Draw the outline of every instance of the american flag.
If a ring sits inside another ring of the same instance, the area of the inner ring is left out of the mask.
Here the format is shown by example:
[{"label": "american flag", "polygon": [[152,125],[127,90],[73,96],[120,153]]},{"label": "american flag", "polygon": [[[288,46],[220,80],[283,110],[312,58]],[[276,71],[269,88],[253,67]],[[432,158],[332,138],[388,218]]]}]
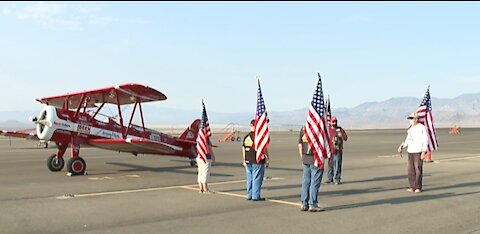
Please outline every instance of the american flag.
[{"label": "american flag", "polygon": [[423,99],[417,111],[419,118],[419,122],[423,123],[426,128],[429,139],[428,148],[429,152],[430,151],[436,150],[438,147],[438,143],[436,133],[434,126],[434,121],[433,117],[431,101],[431,97],[429,91],[429,87],[427,87],[427,89]]},{"label": "american flag", "polygon": [[308,113],[306,124],[306,132],[307,140],[311,148],[314,153],[314,165],[318,167],[323,168],[323,163],[322,158],[330,158],[330,145],[329,141],[328,130],[324,113],[325,111],[323,93],[322,88],[321,77],[319,73],[317,78],[319,78]]},{"label": "american flag", "polygon": [[269,119],[266,110],[259,79],[257,79],[258,86],[257,97],[257,105],[255,117],[254,134],[254,148],[256,152],[257,164],[262,160],[262,157],[266,150],[269,144],[270,140],[268,125]]},{"label": "american flag", "polygon": [[329,122],[331,119],[332,114],[331,113],[331,109],[330,98],[331,97],[327,96],[326,102],[325,106],[326,104],[325,110],[326,120]]},{"label": "american flag", "polygon": [[201,125],[197,138],[196,142],[197,140],[196,148],[197,154],[205,163],[207,162],[208,146],[210,142],[211,131],[209,125],[206,109],[203,100],[202,101],[203,110],[202,117]]}]

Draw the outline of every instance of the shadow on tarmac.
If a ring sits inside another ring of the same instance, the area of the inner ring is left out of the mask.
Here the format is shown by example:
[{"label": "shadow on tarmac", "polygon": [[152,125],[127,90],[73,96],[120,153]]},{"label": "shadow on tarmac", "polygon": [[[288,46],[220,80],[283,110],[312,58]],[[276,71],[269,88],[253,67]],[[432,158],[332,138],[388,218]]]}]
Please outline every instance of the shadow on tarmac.
[{"label": "shadow on tarmac", "polygon": [[[213,165],[214,167],[219,166],[217,167],[223,166],[227,167],[244,168],[244,167],[241,162],[237,163],[232,163],[220,162],[216,161]],[[292,171],[301,173],[303,169],[299,168],[300,169],[293,168],[279,167],[275,167],[269,166],[269,167],[265,169],[270,170],[277,170],[288,171]],[[176,159],[170,161],[177,162],[186,162],[181,160],[174,160]]]},{"label": "shadow on tarmac", "polygon": [[[393,176],[379,177],[374,177],[370,179],[364,180],[349,181],[345,182],[342,181],[343,184],[352,183],[373,182],[376,181],[396,180],[406,180],[408,179],[408,175],[407,174],[404,174],[400,175]],[[429,177],[432,175],[430,174],[423,174],[423,177]]]},{"label": "shadow on tarmac", "polygon": [[479,194],[480,192],[470,192],[466,193],[458,193],[460,194],[452,193],[445,193],[433,195],[423,195],[403,197],[399,197],[365,202],[350,204],[335,206],[325,208],[331,210],[340,210],[345,209],[365,207],[370,206],[386,204],[394,205],[408,203],[439,199],[444,198],[463,196],[475,194]]},{"label": "shadow on tarmac", "polygon": [[[193,175],[197,175],[199,173],[195,170],[188,171],[185,169],[194,169],[190,166],[186,166],[168,167],[150,167],[138,165],[122,163],[114,162],[108,162],[105,164],[112,165],[123,167],[127,167],[129,169],[122,169],[118,171],[125,172],[141,172],[148,171],[146,172],[164,173],[166,172],[177,173]],[[211,172],[211,176],[226,177],[231,177],[235,175],[230,174],[212,173]]]},{"label": "shadow on tarmac", "polygon": [[[392,198],[366,202],[330,207],[327,209],[334,210],[362,207],[375,205],[386,204],[400,204],[412,202],[416,202],[435,199],[467,195],[480,193],[480,192],[460,193],[451,193],[451,192],[433,195],[424,194],[424,193],[413,196]],[[370,193],[375,193],[388,191],[392,191],[396,190],[403,191],[404,187],[397,188],[393,188],[373,187],[375,188],[363,189],[359,189],[341,190],[322,192],[321,190],[319,196],[326,195],[350,195]],[[433,188],[429,188],[428,192],[432,191],[454,189],[464,187],[475,187],[480,186],[480,182],[473,182],[469,183],[465,183],[459,184]],[[300,189],[301,185],[299,184],[289,184],[291,185],[273,186],[268,186],[262,187],[262,189],[271,190],[279,189],[298,188]],[[300,194],[295,194],[293,195],[289,195],[269,197],[269,199],[275,199],[279,200],[288,199],[300,199]],[[242,191],[245,189],[239,189],[237,190],[228,190],[231,191]],[[393,176],[390,178],[394,178],[398,176]],[[321,184],[321,187],[326,185]],[[335,185],[328,185],[331,186],[337,186]]]}]

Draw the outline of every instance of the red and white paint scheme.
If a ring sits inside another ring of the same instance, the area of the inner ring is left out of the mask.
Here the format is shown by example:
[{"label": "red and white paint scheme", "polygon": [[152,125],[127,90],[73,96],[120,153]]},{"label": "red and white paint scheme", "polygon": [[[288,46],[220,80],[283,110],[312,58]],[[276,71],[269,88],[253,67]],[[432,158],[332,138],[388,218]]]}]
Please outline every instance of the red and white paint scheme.
[{"label": "red and white paint scheme", "polygon": [[[50,156],[47,161],[48,168],[52,171],[61,171],[64,166],[64,155],[67,149],[70,148],[70,157],[67,162],[67,171],[73,175],[83,175],[87,165],[80,155],[80,149],[83,144],[110,150],[133,153],[134,155],[141,154],[148,154],[169,155],[190,158],[190,164],[194,167],[196,137],[199,129],[200,119],[195,120],[179,137],[173,136],[150,129],[145,128],[142,107],[142,103],[168,99],[163,93],[147,86],[136,84],[125,84],[117,86],[63,95],[36,99],[45,105],[38,117],[30,118],[36,125],[36,135],[40,141],[55,142],[58,148],[57,153]],[[101,109],[107,104],[113,104],[117,106],[119,119],[118,123],[112,118],[99,114]],[[126,123],[120,106],[133,104],[133,110]],[[141,126],[133,124],[132,121],[136,112],[140,112]]]}]

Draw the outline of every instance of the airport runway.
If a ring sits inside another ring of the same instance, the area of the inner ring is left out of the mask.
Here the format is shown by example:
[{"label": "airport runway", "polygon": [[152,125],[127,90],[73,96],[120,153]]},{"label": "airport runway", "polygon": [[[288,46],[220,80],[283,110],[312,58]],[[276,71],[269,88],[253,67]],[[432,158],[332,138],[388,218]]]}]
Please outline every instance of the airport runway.
[{"label": "airport runway", "polygon": [[241,144],[237,142],[218,143],[215,149],[217,160],[212,169],[210,187],[215,194],[199,194],[196,189],[196,168],[189,166],[189,161],[181,158],[148,155],[135,157],[129,154],[82,147],[81,154],[87,162],[87,176],[67,177],[65,169],[61,172],[50,172],[46,166],[47,156],[55,152],[54,148],[44,149],[36,147],[36,142],[18,139],[0,138],[0,233],[249,233],[480,233],[480,129],[462,129],[461,135],[449,136],[446,129],[438,129],[440,150],[433,153],[434,163],[424,164],[424,192],[417,194],[407,193],[406,160],[395,153],[397,148],[406,135],[406,130],[389,130],[347,131],[350,140],[345,143],[343,167],[343,185],[322,185],[319,194],[320,205],[326,208],[325,212],[313,213],[300,211],[301,164],[297,154],[298,132],[272,132],[270,145],[271,165],[267,170],[262,192],[267,201],[255,202],[245,200],[244,169],[241,165]]}]

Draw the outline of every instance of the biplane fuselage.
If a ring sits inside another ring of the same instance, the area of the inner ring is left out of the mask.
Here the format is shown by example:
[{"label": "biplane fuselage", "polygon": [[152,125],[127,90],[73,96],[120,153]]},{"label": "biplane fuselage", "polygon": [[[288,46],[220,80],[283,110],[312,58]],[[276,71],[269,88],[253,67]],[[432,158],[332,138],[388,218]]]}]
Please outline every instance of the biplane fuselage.
[{"label": "biplane fuselage", "polygon": [[[71,142],[72,138],[76,138],[76,143],[83,145],[89,145],[107,149],[129,152],[135,154],[157,154],[181,156],[191,158],[195,158],[195,148],[193,143],[195,140],[195,131],[187,132],[184,139],[179,138],[150,129],[133,124],[129,127],[122,128],[122,126],[110,118],[106,116],[105,121],[97,120],[87,113],[80,113],[76,117],[76,112],[68,110],[57,108],[53,106],[45,106],[42,110],[39,116],[51,123],[51,126],[41,125],[37,125],[37,136],[40,140],[47,141],[52,141],[60,145],[67,145]],[[147,141],[167,146],[163,148],[156,148],[150,149],[147,147],[129,147],[113,146],[119,139],[123,139],[123,135],[125,135],[125,142],[140,141]]]}]

